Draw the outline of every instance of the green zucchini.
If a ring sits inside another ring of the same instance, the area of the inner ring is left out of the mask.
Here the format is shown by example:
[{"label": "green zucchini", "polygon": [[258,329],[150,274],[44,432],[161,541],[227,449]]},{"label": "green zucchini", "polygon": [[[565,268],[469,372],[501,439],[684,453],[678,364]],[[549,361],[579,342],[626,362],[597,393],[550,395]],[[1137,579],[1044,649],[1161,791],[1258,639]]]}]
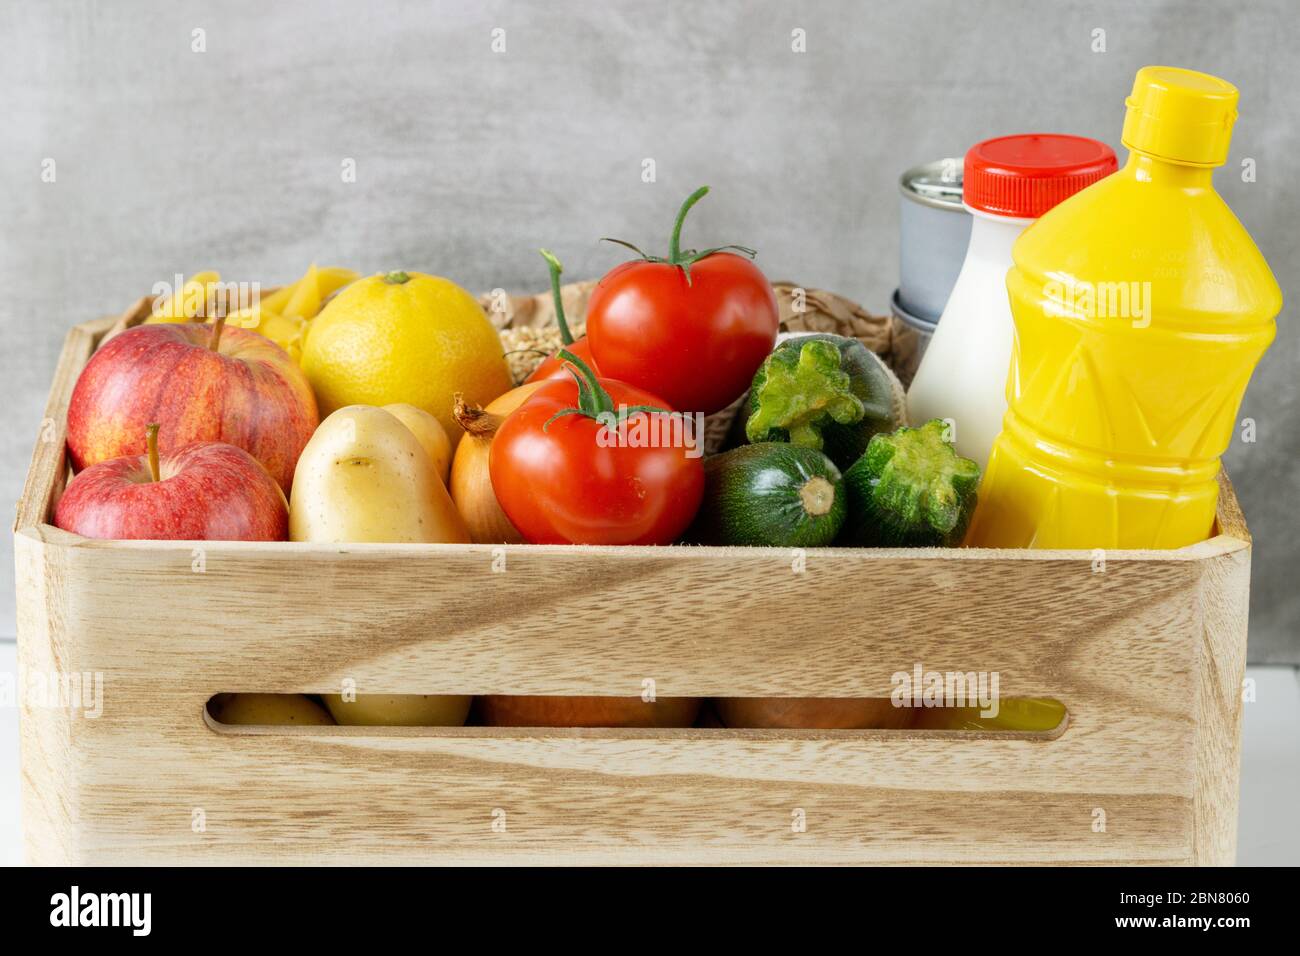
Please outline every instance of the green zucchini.
[{"label": "green zucchini", "polygon": [[864,455],[843,475],[850,510],[839,543],[854,546],[911,547],[942,547],[960,545],[975,507],[980,468],[974,461],[958,456],[946,439],[947,424],[936,418],[917,428],[902,427],[892,434],[873,436]]},{"label": "green zucchini", "polygon": [[706,488],[700,510],[686,540],[701,544],[794,547],[817,547],[832,544],[845,519],[847,508],[841,473],[825,455],[814,449],[782,443],[759,443],[740,447],[705,459]]},{"label": "green zucchini", "polygon": [[822,450],[840,469],[846,469],[859,459],[873,435],[892,431],[906,422],[903,387],[882,360],[855,338],[828,334],[796,336],[782,342],[760,366],[752,382],[744,431],[749,442],[780,441]]}]

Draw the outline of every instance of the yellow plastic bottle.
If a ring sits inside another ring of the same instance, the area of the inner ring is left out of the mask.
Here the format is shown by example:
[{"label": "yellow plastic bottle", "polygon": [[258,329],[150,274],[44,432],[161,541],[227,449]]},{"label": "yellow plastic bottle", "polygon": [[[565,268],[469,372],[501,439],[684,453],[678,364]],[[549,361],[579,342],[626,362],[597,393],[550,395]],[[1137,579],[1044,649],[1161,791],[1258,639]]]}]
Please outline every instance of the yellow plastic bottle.
[{"label": "yellow plastic bottle", "polygon": [[1272,340],[1283,299],[1275,278],[1249,235],[1211,185],[1212,170],[1226,161],[1239,92],[1225,80],[1190,70],[1150,65],[1137,72],[1121,136],[1130,153],[1126,167],[1057,205],[1022,234],[1015,244],[1007,284],[1017,333],[1007,385],[1009,407],[984,477],[967,545],[986,547],[1083,548],[1176,548],[1207,538],[1214,524],[1219,460],[1233,434],[1237,411],[1251,374]]}]

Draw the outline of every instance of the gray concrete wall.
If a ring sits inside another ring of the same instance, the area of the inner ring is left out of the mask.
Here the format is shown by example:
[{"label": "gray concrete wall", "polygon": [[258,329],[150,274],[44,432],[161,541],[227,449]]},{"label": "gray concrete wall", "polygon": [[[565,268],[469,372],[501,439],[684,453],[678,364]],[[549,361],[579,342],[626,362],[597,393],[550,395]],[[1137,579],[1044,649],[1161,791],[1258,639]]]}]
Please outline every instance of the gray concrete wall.
[{"label": "gray concrete wall", "polygon": [[[11,2],[0,7],[0,229],[0,382],[7,425],[0,433],[0,486],[16,500],[60,341],[69,324],[121,308],[160,279],[205,268],[272,284],[295,277],[311,260],[371,271],[406,266],[445,274],[474,289],[540,290],[546,280],[536,247],[556,249],[573,277],[596,276],[621,257],[595,238],[610,234],[659,249],[680,198],[701,182],[715,187],[688,227],[690,243],[739,242],[756,246],[768,275],[835,290],[880,311],[896,282],[897,174],[915,162],[956,154],[990,134],[1038,130],[1076,132],[1118,144],[1124,97],[1137,67],[1151,62],[1190,66],[1230,77],[1243,93],[1231,158],[1217,183],[1268,257],[1290,301],[1300,295],[1298,65],[1295,9],[1284,2],[897,2],[521,3]],[[1298,345],[1285,313],[1277,341],[1261,366],[1242,411],[1258,421],[1258,443],[1234,445],[1226,459],[1256,537],[1250,656],[1256,661],[1300,661],[1300,589],[1292,584],[1300,548]],[[12,633],[12,592],[0,588],[0,633]],[[1257,182],[1242,183],[1240,161],[1257,160]],[[806,53],[791,52],[794,29],[806,30]],[[356,160],[356,183],[342,182],[341,163]],[[493,28],[505,29],[505,53],[491,50]],[[55,159],[56,182],[41,182],[44,159]],[[640,181],[646,158],[656,162],[657,182]],[[6,541],[0,575],[12,581],[11,553]],[[206,52],[193,51],[193,30],[205,30]],[[1094,52],[1096,29],[1105,30],[1105,52]]]}]

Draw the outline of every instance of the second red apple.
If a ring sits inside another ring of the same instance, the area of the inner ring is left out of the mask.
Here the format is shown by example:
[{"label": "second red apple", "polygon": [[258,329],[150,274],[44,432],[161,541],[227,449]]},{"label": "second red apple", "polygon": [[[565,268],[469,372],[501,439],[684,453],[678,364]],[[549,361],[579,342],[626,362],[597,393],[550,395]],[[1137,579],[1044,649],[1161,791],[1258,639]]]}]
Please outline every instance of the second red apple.
[{"label": "second red apple", "polygon": [[225,443],[194,443],[164,457],[157,454],[156,425],[146,428],[147,454],[122,457],[91,466],[74,477],[56,506],[55,526],[89,538],[133,540],[235,540],[262,541],[284,540],[287,536],[288,506],[282,491],[260,463],[243,450]]}]

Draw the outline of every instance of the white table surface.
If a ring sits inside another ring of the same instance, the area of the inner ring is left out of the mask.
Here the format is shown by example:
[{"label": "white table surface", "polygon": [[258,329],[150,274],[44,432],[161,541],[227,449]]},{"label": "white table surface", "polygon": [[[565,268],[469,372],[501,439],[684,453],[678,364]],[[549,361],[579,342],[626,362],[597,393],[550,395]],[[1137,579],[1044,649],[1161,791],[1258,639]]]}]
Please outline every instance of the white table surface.
[{"label": "white table surface", "polygon": [[[1240,865],[1300,865],[1300,815],[1294,799],[1300,791],[1300,673],[1291,668],[1249,668],[1248,675],[1256,680],[1256,701],[1247,705],[1243,735],[1241,810],[1238,861]],[[16,707],[0,705],[0,865],[17,865],[23,862],[20,819]],[[14,643],[0,643],[0,673],[13,674],[16,668]]]}]

